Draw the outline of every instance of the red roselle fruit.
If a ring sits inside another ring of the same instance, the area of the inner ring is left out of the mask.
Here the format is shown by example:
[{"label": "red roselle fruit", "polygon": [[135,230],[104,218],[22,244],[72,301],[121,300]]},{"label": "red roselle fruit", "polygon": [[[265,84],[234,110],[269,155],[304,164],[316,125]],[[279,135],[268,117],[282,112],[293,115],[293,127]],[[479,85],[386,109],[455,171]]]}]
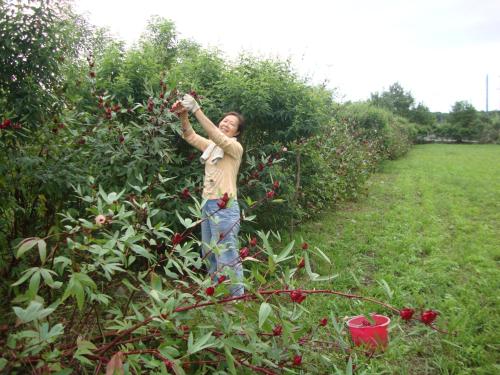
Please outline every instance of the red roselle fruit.
[{"label": "red roselle fruit", "polygon": [[308,243],[307,242],[303,242],[305,243],[302,243],[301,247],[303,250],[307,250],[309,247]]},{"label": "red roselle fruit", "polygon": [[320,318],[319,325],[324,327],[325,326],[327,325],[328,321],[328,319],[326,318],[322,318],[321,320]]},{"label": "red roselle fruit", "polygon": [[11,124],[11,120],[9,119],[4,119],[4,120],[0,125],[0,129],[4,129],[10,126]]},{"label": "red roselle fruit", "polygon": [[293,358],[293,364],[296,366],[300,366],[302,362],[302,356],[298,355],[295,355]]},{"label": "red roselle fruit", "polygon": [[188,199],[190,196],[190,192],[188,188],[184,188],[182,191],[181,195],[183,199]]},{"label": "red roselle fruit", "polygon": [[301,258],[300,262],[298,263],[297,268],[299,268],[299,269],[304,267],[305,266],[305,262],[304,258]]},{"label": "red roselle fruit", "polygon": [[189,93],[189,95],[193,97],[194,99],[198,100],[200,97],[196,91],[192,90]]},{"label": "red roselle fruit", "polygon": [[258,169],[260,171],[262,171],[264,168],[264,164],[260,163],[259,162]]},{"label": "red roselle fruit", "polygon": [[213,296],[214,292],[215,292],[215,288],[212,286],[210,286],[206,288],[205,292],[207,296]]},{"label": "red roselle fruit", "polygon": [[120,143],[124,143],[125,139],[123,135],[120,135],[119,140]]},{"label": "red roselle fruit", "polygon": [[428,310],[421,313],[421,320],[424,324],[428,324],[429,325],[434,322],[438,315],[438,312],[437,312],[433,310]]},{"label": "red roselle fruit", "polygon": [[249,244],[251,247],[255,247],[257,244],[257,238],[254,237],[253,236],[249,242]]},{"label": "red roselle fruit", "polygon": [[407,321],[411,319],[415,311],[413,309],[409,308],[404,308],[400,310],[400,316],[402,319]]},{"label": "red roselle fruit", "polygon": [[273,199],[275,195],[275,192],[273,191],[269,191],[266,193],[266,197],[269,199]]},{"label": "red roselle fruit", "polygon": [[360,325],[364,327],[369,327],[373,325],[366,319],[363,319],[360,323]]},{"label": "red roselle fruit", "polygon": [[228,202],[230,198],[229,197],[227,191],[220,199],[217,204],[220,209],[222,209],[226,208]]},{"label": "red roselle fruit", "polygon": [[274,189],[278,189],[280,186],[280,182],[276,180],[275,182],[274,180],[273,187]]},{"label": "red roselle fruit", "polygon": [[181,234],[177,233],[175,233],[172,237],[172,245],[175,246],[178,244],[180,244],[183,238]]},{"label": "red roselle fruit", "polygon": [[276,325],[273,329],[272,332],[274,337],[275,336],[281,336],[282,334],[283,327],[280,325]]},{"label": "red roselle fruit", "polygon": [[306,295],[302,293],[303,292],[299,289],[298,289],[291,292],[290,295],[292,302],[299,303],[299,304],[303,302],[306,298]]},{"label": "red roselle fruit", "polygon": [[167,370],[171,370],[173,369],[173,365],[171,361],[167,359],[166,359],[164,360],[163,361],[163,362],[165,365],[167,369]]},{"label": "red roselle fruit", "polygon": [[242,259],[243,259],[247,257],[248,257],[249,253],[249,251],[248,247],[244,247],[240,249],[239,254]]},{"label": "red roselle fruit", "polygon": [[173,113],[178,111],[182,109],[182,104],[178,101],[174,103],[172,107],[171,107],[169,111]]},{"label": "red roselle fruit", "polygon": [[224,282],[227,278],[225,275],[220,275],[218,278],[217,282],[219,283],[217,284],[220,284]]}]

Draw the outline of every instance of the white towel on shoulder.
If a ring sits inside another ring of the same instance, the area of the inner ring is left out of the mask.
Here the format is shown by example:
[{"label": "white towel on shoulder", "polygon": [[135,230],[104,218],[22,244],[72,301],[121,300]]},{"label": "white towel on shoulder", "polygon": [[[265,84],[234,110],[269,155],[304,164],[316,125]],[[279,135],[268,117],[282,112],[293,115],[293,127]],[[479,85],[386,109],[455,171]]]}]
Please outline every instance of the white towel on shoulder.
[{"label": "white towel on shoulder", "polygon": [[218,146],[214,143],[211,142],[200,157],[200,161],[203,165],[204,164],[209,160],[211,164],[217,164],[218,161],[224,157],[224,150]]}]

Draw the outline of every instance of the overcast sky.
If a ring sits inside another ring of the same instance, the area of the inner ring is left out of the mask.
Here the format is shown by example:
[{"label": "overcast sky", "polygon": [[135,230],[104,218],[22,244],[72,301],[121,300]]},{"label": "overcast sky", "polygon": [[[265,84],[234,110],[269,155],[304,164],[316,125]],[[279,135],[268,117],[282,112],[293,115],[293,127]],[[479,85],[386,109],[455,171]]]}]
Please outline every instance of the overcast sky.
[{"label": "overcast sky", "polygon": [[422,102],[433,111],[448,112],[456,101],[466,100],[479,110],[486,109],[486,76],[489,75],[489,110],[500,110],[500,0],[287,0],[176,0],[75,0],[77,11],[88,14],[88,19],[95,25],[108,27],[114,35],[132,45],[144,30],[147,20],[154,14],[173,20],[180,37],[191,39],[206,47],[219,47],[229,60],[244,51],[263,57],[290,58],[293,66],[302,76],[309,77],[313,83],[320,83],[326,80],[329,88],[336,88],[338,101],[369,99],[371,93],[385,90],[397,80],[418,102]]}]

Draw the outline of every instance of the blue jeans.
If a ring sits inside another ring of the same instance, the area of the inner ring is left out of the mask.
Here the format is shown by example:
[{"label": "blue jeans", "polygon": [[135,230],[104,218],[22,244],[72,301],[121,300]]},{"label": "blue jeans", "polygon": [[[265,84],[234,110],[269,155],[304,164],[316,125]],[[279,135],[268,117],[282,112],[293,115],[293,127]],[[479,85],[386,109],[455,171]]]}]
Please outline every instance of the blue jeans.
[{"label": "blue jeans", "polygon": [[[244,288],[242,283],[243,277],[243,269],[237,245],[240,226],[240,209],[237,201],[233,201],[229,207],[220,210],[217,204],[218,199],[207,200],[202,209],[202,218],[204,219],[201,225],[202,235],[202,255],[209,261],[208,272],[217,281],[217,275],[225,274],[232,277],[232,283],[230,287],[231,296],[239,296],[244,294]],[[213,249],[217,247],[218,250]]]}]

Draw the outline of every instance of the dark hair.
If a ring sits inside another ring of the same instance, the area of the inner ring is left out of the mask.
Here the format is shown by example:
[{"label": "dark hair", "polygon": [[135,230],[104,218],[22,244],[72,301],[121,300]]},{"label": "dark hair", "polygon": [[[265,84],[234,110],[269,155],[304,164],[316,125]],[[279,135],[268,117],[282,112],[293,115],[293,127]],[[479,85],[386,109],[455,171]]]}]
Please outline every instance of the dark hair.
[{"label": "dark hair", "polygon": [[239,134],[237,136],[238,139],[240,139],[246,124],[245,123],[245,119],[243,115],[237,112],[232,111],[230,112],[224,113],[222,117],[219,120],[217,124],[217,127],[223,119],[230,115],[235,116],[238,120],[238,130]]}]

